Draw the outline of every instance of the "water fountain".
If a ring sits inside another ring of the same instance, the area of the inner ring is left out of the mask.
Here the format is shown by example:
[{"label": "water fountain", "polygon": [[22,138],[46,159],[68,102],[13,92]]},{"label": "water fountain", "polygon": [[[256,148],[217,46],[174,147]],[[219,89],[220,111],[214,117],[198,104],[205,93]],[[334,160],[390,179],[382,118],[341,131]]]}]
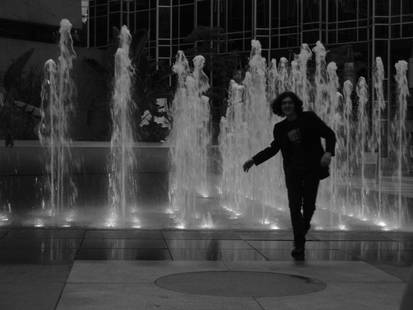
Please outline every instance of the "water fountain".
[{"label": "water fountain", "polygon": [[128,203],[135,201],[135,197],[136,183],[134,178],[136,163],[135,155],[133,151],[134,142],[132,112],[134,108],[134,104],[131,94],[131,86],[134,70],[129,55],[129,50],[131,42],[131,35],[127,27],[123,26],[120,33],[119,40],[119,47],[116,52],[115,56],[114,89],[111,108],[112,122],[112,134],[110,144],[111,153],[108,165],[109,175],[109,190],[108,194],[112,208],[112,216],[108,226],[113,225],[112,222],[116,222],[118,213],[121,217],[122,221],[126,220],[127,210]]},{"label": "water fountain", "polygon": [[220,127],[221,132],[227,133],[221,136],[219,144],[222,161],[223,173],[220,188],[225,189],[225,193],[222,193],[225,198],[225,207],[228,211],[233,213],[232,216],[238,216],[243,212],[245,205],[245,200],[242,195],[248,187],[246,183],[246,178],[241,169],[244,157],[239,154],[245,154],[248,150],[248,136],[246,118],[246,92],[245,85],[239,83],[231,79],[228,101],[228,107],[226,117],[222,117]]},{"label": "water fountain", "polygon": [[343,208],[347,210],[345,212],[352,215],[353,213],[347,209],[351,208],[352,201],[351,196],[352,181],[354,162],[354,153],[351,149],[355,142],[353,136],[354,138],[354,130],[352,118],[353,108],[353,103],[351,98],[353,90],[353,85],[350,80],[346,80],[343,85],[344,106],[342,111],[343,119],[343,124],[342,132],[343,136],[344,146],[341,158],[337,156],[337,160],[342,160],[343,175],[342,183],[344,187],[344,191]]},{"label": "water fountain", "polygon": [[307,68],[308,61],[312,58],[312,54],[311,50],[308,45],[304,43],[301,47],[300,53],[298,55],[297,59],[299,67],[300,72],[299,73],[299,85],[297,93],[303,102],[303,106],[304,110],[308,110],[310,107],[310,93],[309,91],[311,86],[308,79]]},{"label": "water fountain", "polygon": [[[329,105],[325,111],[328,113],[327,119],[327,123],[337,134],[341,130],[342,122],[341,114],[339,108],[340,103],[342,96],[338,91],[339,85],[339,79],[337,75],[337,66],[335,62],[330,62],[327,66],[327,85]],[[338,184],[341,180],[342,175],[340,162],[336,160],[333,160],[330,166],[330,177],[328,180],[328,190],[330,198],[329,201],[332,208],[336,213],[340,214],[337,209],[341,209],[342,203],[339,195],[338,194]],[[336,153],[339,157],[343,149],[343,141],[339,133],[336,138]],[[338,222],[342,225],[339,217]]]},{"label": "water fountain", "polygon": [[409,93],[407,77],[407,71],[408,65],[406,61],[399,61],[395,64],[396,72],[395,78],[397,85],[397,108],[392,126],[393,150],[396,156],[397,164],[395,168],[397,184],[397,215],[398,213],[397,223],[399,227],[403,225],[406,214],[403,201],[402,190],[403,173],[407,168],[407,151],[408,135],[406,127],[407,99]]},{"label": "water fountain", "polygon": [[359,174],[361,180],[360,193],[360,203],[359,216],[366,219],[367,213],[367,195],[369,190],[365,173],[366,173],[366,155],[369,121],[367,109],[368,95],[368,86],[366,81],[364,77],[360,77],[357,84],[358,107],[357,114],[357,119],[356,146],[355,150],[356,154],[356,162]]},{"label": "water fountain", "polygon": [[383,63],[381,58],[377,56],[376,60],[376,64],[374,72],[374,82],[373,82],[375,93],[375,100],[372,105],[372,131],[371,138],[369,142],[369,149],[373,152],[377,153],[377,167],[376,172],[377,184],[377,188],[378,198],[376,203],[378,211],[377,214],[379,218],[382,216],[383,198],[382,200],[383,184],[383,167],[382,160],[383,156],[382,151],[382,113],[385,108],[385,102],[383,90],[383,81],[385,76]]},{"label": "water fountain", "polygon": [[193,60],[194,68],[190,73],[188,63],[183,52],[179,52],[173,68],[178,77],[178,86],[174,101],[174,108],[172,113],[174,121],[174,126],[170,138],[170,156],[171,168],[169,194],[173,216],[178,228],[184,228],[190,226],[194,222],[204,222],[204,227],[212,225],[211,215],[205,214],[203,219],[196,207],[200,197],[207,198],[209,194],[207,175],[208,162],[207,147],[210,143],[209,126],[209,105],[208,98],[203,95],[209,87],[208,79],[203,70],[205,60],[203,56],[196,56]]},{"label": "water fountain", "polygon": [[267,100],[270,102],[277,97],[278,93],[278,82],[279,76],[276,59],[272,59],[270,63],[270,65],[268,69],[267,80]]},{"label": "water fountain", "polygon": [[326,58],[327,52],[323,44],[319,41],[317,41],[315,47],[312,49],[315,56],[316,68],[314,78],[314,102],[309,105],[310,109],[315,111],[323,120],[326,120],[325,117],[327,115],[326,110],[326,105],[325,105],[328,101],[328,93],[326,84]]},{"label": "water fountain", "polygon": [[290,89],[289,82],[288,64],[288,60],[284,57],[281,57],[280,62],[279,60],[278,76],[279,74],[278,85],[278,93],[281,93],[289,89]]},{"label": "water fountain", "polygon": [[69,131],[69,118],[73,108],[73,98],[75,90],[74,84],[70,76],[76,54],[73,48],[73,42],[70,34],[72,26],[68,20],[63,19],[60,24],[60,38],[59,42],[60,54],[57,65],[52,59],[46,61],[44,68],[44,80],[42,86],[41,99],[41,120],[39,128],[39,137],[41,144],[45,149],[47,154],[47,158],[46,171],[48,175],[48,179],[45,187],[47,194],[47,201],[43,206],[49,210],[51,215],[59,215],[64,207],[70,207],[76,199],[76,188],[71,177],[70,166],[71,153]]},{"label": "water fountain", "polygon": [[[160,191],[168,191],[170,204],[167,210],[143,211],[144,205],[134,208],[136,187],[134,175],[136,160],[134,153],[131,86],[134,72],[129,57],[130,33],[123,26],[120,37],[120,45],[115,57],[115,72],[112,108],[113,127],[110,158],[108,164],[110,209],[103,221],[94,214],[89,217],[92,226],[121,227],[135,227],[202,228],[289,229],[289,217],[284,185],[281,155],[246,173],[241,170],[243,162],[272,142],[272,127],[279,119],[271,113],[270,102],[284,90],[293,90],[303,99],[306,110],[314,110],[337,134],[337,150],[330,169],[331,176],[320,188],[319,207],[314,220],[314,229],[362,229],[366,227],[387,230],[399,228],[405,229],[412,221],[408,214],[403,181],[403,172],[406,168],[407,145],[408,139],[405,125],[407,88],[405,62],[396,64],[396,81],[398,88],[397,106],[389,132],[389,148],[385,151],[384,122],[380,121],[385,105],[383,89],[384,71],[380,59],[376,60],[374,87],[375,97],[370,99],[367,81],[362,76],[354,87],[349,80],[341,84],[337,74],[337,66],[334,62],[326,63],[327,51],[319,41],[312,50],[305,44],[290,63],[284,56],[267,64],[258,41],[253,40],[248,71],[243,82],[230,82],[227,116],[222,119],[219,146],[222,157],[222,175],[217,175],[208,169],[210,150],[209,119],[210,115],[208,98],[204,95],[209,85],[203,70],[205,59],[201,56],[195,57],[192,70],[182,51],[178,53],[173,69],[178,80],[172,111],[174,124],[169,140],[171,165],[169,187],[162,185]],[[73,86],[69,76],[75,54],[71,45],[69,24],[62,21],[61,56],[56,64],[52,59],[45,63],[45,78],[42,89],[42,118],[39,137],[48,154],[48,196],[43,207],[56,217],[70,206],[76,193],[70,174],[70,140],[68,136],[68,121],[72,103]],[[76,219],[84,218],[80,207],[65,214],[63,226]],[[42,217],[30,222],[30,226],[41,227],[49,225]],[[315,72],[308,66],[314,54]],[[157,219],[145,221],[148,212]],[[0,221],[5,222],[7,217],[0,215]],[[216,186],[221,195],[215,195]],[[135,217],[135,211],[139,211],[139,218]]]},{"label": "water fountain", "polygon": [[[304,44],[289,66],[286,58],[282,57],[278,64],[274,58],[268,68],[264,66],[265,61],[258,57],[259,43],[253,40],[250,62],[250,68],[243,83],[247,93],[245,104],[245,118],[248,131],[248,148],[250,156],[267,145],[272,139],[270,134],[273,122],[278,120],[268,117],[268,105],[280,92],[291,90],[297,93],[306,103],[306,109],[314,110],[337,134],[336,154],[330,167],[330,178],[322,183],[320,191],[321,214],[316,214],[317,227],[343,230],[370,225],[385,230],[404,227],[412,221],[407,213],[407,202],[403,192],[403,173],[407,168],[407,147],[408,139],[406,127],[406,99],[408,92],[406,73],[407,69],[406,63],[401,61],[396,64],[396,81],[398,89],[397,106],[390,132],[389,155],[387,161],[394,163],[393,175],[396,192],[388,194],[389,188],[393,187],[385,176],[385,169],[382,154],[383,142],[382,137],[383,123],[381,119],[385,106],[383,87],[384,74],[383,65],[380,58],[376,59],[373,84],[376,100],[369,101],[369,93],[368,84],[364,77],[359,78],[356,89],[357,101],[353,102],[353,84],[347,80],[341,87],[337,73],[337,66],[334,62],[326,63],[327,52],[321,42],[317,42],[313,50],[315,58],[315,70],[313,80],[307,76],[307,64],[312,55],[308,45]],[[237,205],[242,203],[241,197],[258,201],[274,210],[282,210],[286,204],[283,198],[280,179],[281,171],[280,159],[271,160],[269,165],[253,169],[246,182],[240,183],[246,176],[237,174],[235,166],[229,165],[240,151],[232,144],[243,145],[234,132],[240,132],[235,121],[231,116],[237,100],[233,98],[234,84],[231,84],[227,117],[222,120],[222,129],[220,139],[220,147],[223,157],[223,178],[222,187],[223,197],[229,197],[241,187],[243,195],[238,195]],[[271,210],[261,212],[261,224],[266,225],[269,221]],[[271,184],[270,188],[265,186],[264,181]],[[267,92],[266,96],[262,96],[264,88]],[[262,74],[264,67],[267,72]]]}]

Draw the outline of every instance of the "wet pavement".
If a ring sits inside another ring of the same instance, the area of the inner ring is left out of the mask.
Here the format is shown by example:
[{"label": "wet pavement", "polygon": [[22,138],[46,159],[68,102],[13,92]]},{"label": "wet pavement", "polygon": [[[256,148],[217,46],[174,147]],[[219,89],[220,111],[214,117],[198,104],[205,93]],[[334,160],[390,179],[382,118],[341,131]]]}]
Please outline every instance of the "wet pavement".
[{"label": "wet pavement", "polygon": [[[159,276],[178,272],[187,265],[206,266],[236,266],[236,269],[266,269],[283,264],[299,269],[291,260],[292,233],[288,230],[272,231],[226,230],[153,230],[131,229],[120,230],[102,229],[84,229],[64,228],[58,229],[36,228],[1,228],[0,233],[0,309],[22,309],[24,303],[30,301],[31,305],[30,309],[75,309],[71,307],[79,301],[73,292],[78,287],[68,281],[79,264],[88,264],[88,270],[97,277],[119,277],[120,282],[139,281],[145,278],[145,274],[116,274],[116,269],[102,275],[93,268],[116,261],[120,269],[134,261],[143,269],[151,270],[154,264],[160,264],[159,269],[169,265],[168,272]],[[309,233],[306,248],[306,272],[311,272],[311,265],[318,265],[319,273],[311,275],[327,283],[327,288],[331,287],[331,281],[319,276],[328,271],[323,269],[324,265],[334,269],[335,263],[342,268],[336,279],[346,279],[344,263],[357,263],[372,269],[381,275],[391,277],[393,284],[402,289],[413,262],[413,233],[404,232],[330,231],[314,231]],[[261,309],[271,309],[272,301],[268,301],[268,306],[263,305]],[[102,304],[98,301],[96,309],[106,309]],[[359,281],[371,281],[368,275]],[[349,264],[347,272],[351,273],[353,267]],[[191,268],[192,271],[205,270],[201,268]],[[372,309],[391,309],[387,307],[377,307]],[[96,308],[91,300],[90,309]],[[158,293],[161,288],[152,288]],[[124,305],[114,303],[112,307]],[[234,300],[235,304],[240,306],[239,301]],[[164,305],[162,309],[176,309],[169,308]],[[96,290],[95,286],[86,288]],[[396,294],[394,302],[400,296]],[[363,307],[353,309],[369,309]]]}]

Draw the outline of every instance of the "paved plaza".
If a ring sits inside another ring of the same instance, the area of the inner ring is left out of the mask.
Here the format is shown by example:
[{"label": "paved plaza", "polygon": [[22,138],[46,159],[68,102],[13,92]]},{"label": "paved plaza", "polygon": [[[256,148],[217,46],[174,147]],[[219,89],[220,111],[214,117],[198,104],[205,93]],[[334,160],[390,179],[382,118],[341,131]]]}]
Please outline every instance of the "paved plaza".
[{"label": "paved plaza", "polygon": [[253,231],[231,230],[214,231],[196,230],[107,230],[63,229],[5,228],[0,231],[0,309],[35,309],[226,309],[266,309],[397,309],[413,262],[413,234],[397,232],[336,232],[318,231],[310,233],[307,244],[306,262],[296,263],[290,259],[291,231]]}]

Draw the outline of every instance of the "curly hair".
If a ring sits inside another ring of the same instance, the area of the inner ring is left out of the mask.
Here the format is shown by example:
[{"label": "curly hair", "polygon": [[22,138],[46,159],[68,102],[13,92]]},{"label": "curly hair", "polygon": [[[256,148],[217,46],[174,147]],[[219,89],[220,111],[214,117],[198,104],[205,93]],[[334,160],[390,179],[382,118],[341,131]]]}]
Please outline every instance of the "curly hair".
[{"label": "curly hair", "polygon": [[295,105],[295,109],[297,114],[299,114],[303,112],[303,103],[301,99],[294,93],[290,91],[286,91],[282,93],[278,96],[278,97],[274,99],[272,103],[272,107],[273,113],[281,117],[285,116],[283,112],[282,113],[281,105],[282,101],[286,98],[291,98]]}]

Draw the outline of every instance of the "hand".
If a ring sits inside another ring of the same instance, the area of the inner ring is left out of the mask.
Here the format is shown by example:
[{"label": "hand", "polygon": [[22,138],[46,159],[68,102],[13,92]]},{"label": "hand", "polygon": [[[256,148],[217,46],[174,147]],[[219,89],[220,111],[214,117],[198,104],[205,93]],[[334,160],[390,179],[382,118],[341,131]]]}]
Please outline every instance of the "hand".
[{"label": "hand", "polygon": [[243,165],[243,168],[244,172],[248,172],[249,169],[254,165],[254,161],[251,159],[247,160]]},{"label": "hand", "polygon": [[331,153],[327,152],[325,152],[322,157],[320,163],[321,166],[324,167],[328,167],[330,165],[331,161],[331,157],[332,157]]}]

